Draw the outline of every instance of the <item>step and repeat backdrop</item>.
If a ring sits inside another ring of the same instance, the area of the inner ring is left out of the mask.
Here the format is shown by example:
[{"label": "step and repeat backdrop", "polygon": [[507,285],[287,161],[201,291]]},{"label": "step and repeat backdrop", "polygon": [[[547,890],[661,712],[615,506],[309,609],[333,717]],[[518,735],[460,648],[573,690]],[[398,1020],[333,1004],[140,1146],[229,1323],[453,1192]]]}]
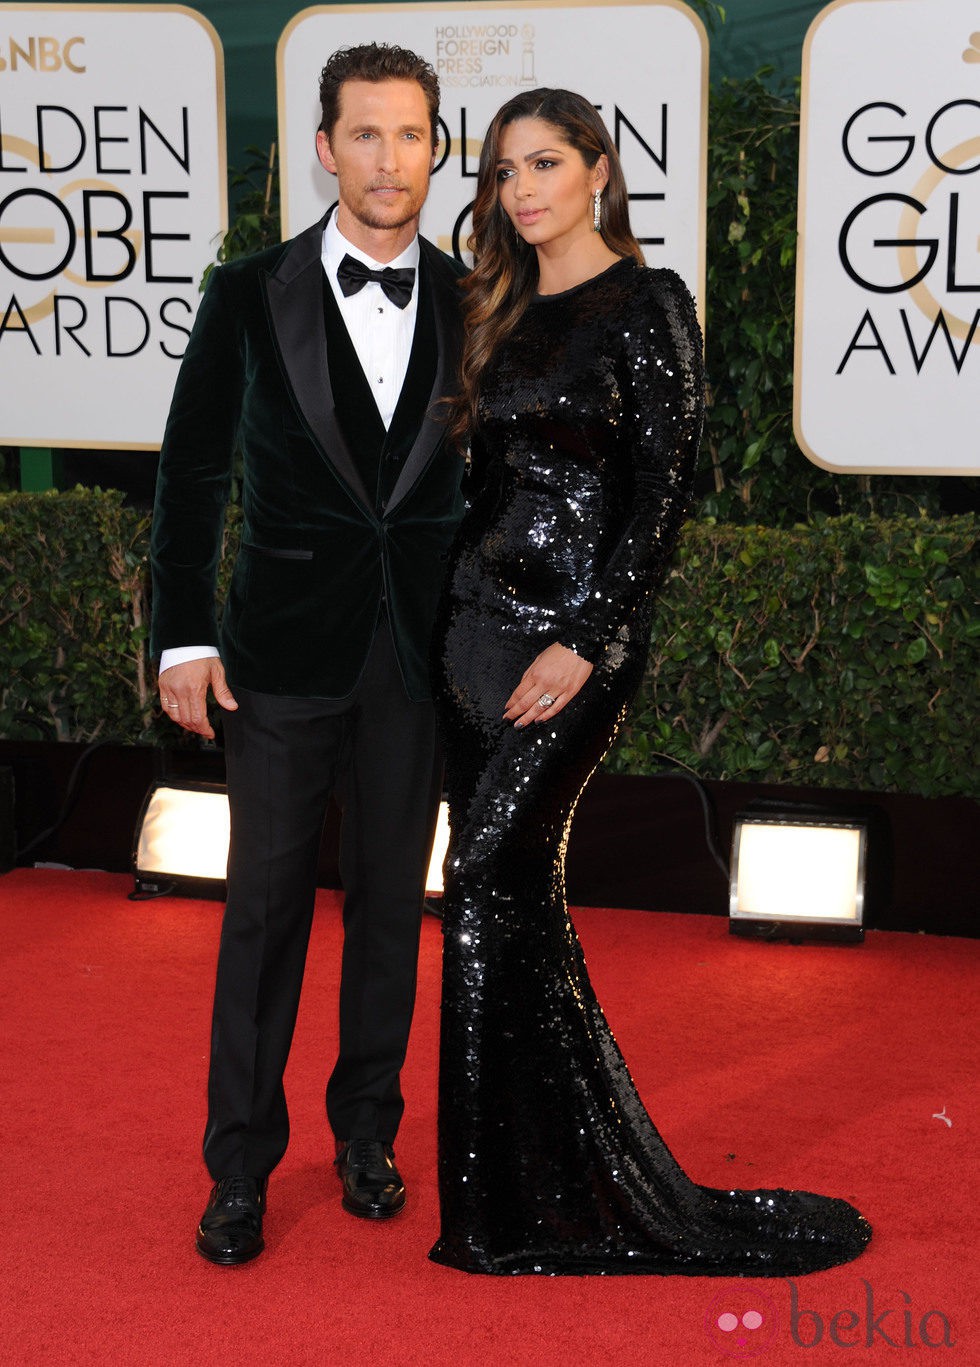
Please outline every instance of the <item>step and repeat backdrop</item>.
[{"label": "step and repeat backdrop", "polygon": [[[199,286],[227,224],[223,60],[219,38],[204,17],[181,5],[2,5],[0,18],[0,442],[19,446],[155,449],[160,442],[172,388],[200,297]],[[980,473],[977,402],[980,380],[980,11],[972,0],[834,0],[812,23],[804,48],[795,368],[795,425],[798,442],[811,461],[840,472]],[[539,3],[342,4],[305,8],[286,26],[276,52],[284,237],[318,220],[334,199],[334,183],[315,158],[319,71],[331,50],[370,40],[399,42],[431,60],[442,86],[441,143],[421,230],[441,247],[465,259],[479,150],[488,121],[501,103],[519,91],[558,84],[581,92],[600,109],[625,164],[633,223],[649,263],[677,268],[694,293],[704,322],[708,45],[702,22],[681,0]]]}]

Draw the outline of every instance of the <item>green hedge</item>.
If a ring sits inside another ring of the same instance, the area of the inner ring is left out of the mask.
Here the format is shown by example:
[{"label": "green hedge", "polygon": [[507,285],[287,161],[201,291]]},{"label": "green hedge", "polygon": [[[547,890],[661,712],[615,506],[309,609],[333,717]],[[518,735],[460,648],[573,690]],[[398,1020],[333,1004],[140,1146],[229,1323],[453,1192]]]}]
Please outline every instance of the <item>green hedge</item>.
[{"label": "green hedge", "polygon": [[648,668],[640,696],[607,764],[617,772],[652,773],[664,757],[687,766],[702,777],[917,793],[923,795],[980,794],[980,741],[976,724],[977,683],[980,678],[980,575],[976,553],[980,525],[973,515],[931,522],[923,517],[866,521],[850,516],[790,529],[688,523],[673,572],[660,593]]},{"label": "green hedge", "polygon": [[3,633],[0,672],[0,736],[40,740],[89,741],[99,738],[138,741],[151,733],[155,692],[146,654],[147,615],[144,585],[149,517],[123,508],[121,493],[79,489],[70,493],[0,494],[0,629]]},{"label": "green hedge", "polygon": [[[978,521],[973,515],[939,521],[919,517],[863,522],[852,515],[791,529],[689,523],[658,601],[650,661],[641,696],[606,766],[617,772],[651,773],[674,761],[704,777],[911,792],[925,795],[980,794],[975,704],[980,665]],[[183,737],[158,714],[146,652],[148,516],[125,508],[118,493],[79,489],[70,493],[0,495],[0,621],[3,625],[0,735],[17,738],[174,744]],[[229,551],[237,538],[238,512],[230,511]]]}]

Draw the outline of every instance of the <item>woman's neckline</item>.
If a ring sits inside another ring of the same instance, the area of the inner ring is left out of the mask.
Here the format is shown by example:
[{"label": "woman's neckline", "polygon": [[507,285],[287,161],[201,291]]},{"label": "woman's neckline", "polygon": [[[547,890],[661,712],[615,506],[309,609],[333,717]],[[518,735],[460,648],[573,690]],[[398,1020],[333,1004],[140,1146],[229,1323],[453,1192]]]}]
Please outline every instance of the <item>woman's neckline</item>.
[{"label": "woman's neckline", "polygon": [[603,280],[622,267],[627,264],[635,264],[632,257],[621,257],[598,273],[565,290],[547,294],[535,293],[532,297],[532,303],[545,303],[563,299],[599,281]]}]

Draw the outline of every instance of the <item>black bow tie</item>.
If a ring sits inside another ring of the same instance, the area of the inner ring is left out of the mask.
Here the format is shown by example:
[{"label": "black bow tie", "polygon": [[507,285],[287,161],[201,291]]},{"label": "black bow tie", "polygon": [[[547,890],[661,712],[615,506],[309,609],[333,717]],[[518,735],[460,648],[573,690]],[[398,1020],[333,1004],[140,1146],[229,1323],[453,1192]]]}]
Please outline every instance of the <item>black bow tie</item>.
[{"label": "black bow tie", "polygon": [[370,281],[378,283],[389,300],[400,309],[404,309],[411,300],[416,272],[414,267],[395,269],[388,267],[379,270],[373,269],[348,254],[344,256],[337,270],[337,278],[344,296],[348,297],[357,293]]}]

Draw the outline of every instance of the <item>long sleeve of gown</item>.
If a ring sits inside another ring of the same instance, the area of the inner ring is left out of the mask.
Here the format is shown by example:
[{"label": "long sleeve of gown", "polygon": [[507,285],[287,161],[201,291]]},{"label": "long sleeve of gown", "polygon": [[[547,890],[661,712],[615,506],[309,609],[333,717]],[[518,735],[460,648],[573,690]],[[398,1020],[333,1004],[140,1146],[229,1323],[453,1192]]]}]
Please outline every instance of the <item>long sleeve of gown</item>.
[{"label": "long sleeve of gown", "polygon": [[632,494],[625,522],[570,635],[563,635],[562,643],[590,662],[600,664],[608,647],[628,642],[634,619],[658,584],[675,547],[693,484],[704,414],[704,382],[702,340],[692,299],[680,277],[670,269],[638,273],[640,283],[629,319],[623,322],[620,384],[622,396],[622,441],[632,468]]}]

